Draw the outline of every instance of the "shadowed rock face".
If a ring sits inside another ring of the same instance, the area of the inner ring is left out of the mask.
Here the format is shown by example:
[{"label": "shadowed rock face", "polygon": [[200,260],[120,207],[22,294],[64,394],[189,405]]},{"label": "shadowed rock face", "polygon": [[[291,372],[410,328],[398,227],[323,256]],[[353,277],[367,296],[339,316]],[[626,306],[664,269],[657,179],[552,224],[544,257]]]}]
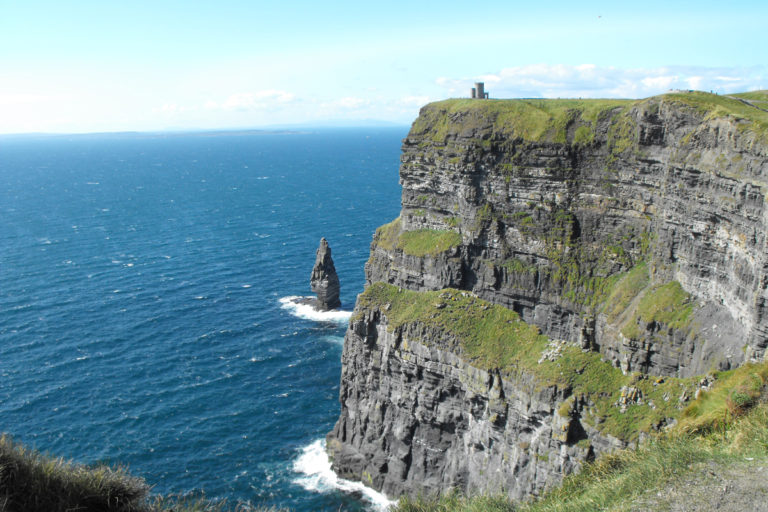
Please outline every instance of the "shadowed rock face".
[{"label": "shadowed rock face", "polygon": [[318,249],[316,253],[316,260],[312,273],[310,282],[312,291],[317,294],[317,302],[314,306],[320,310],[329,310],[338,308],[342,305],[339,298],[340,292],[340,286],[338,278],[331,255],[331,250],[326,239],[322,238]]}]

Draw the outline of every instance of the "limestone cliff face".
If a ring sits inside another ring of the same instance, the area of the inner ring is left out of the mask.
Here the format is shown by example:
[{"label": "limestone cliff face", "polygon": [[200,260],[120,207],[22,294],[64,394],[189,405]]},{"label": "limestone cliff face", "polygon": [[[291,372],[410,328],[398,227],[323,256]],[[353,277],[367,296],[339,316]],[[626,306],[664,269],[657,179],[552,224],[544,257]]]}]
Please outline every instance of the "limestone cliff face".
[{"label": "limestone cliff face", "polygon": [[[466,291],[483,304],[505,306],[549,338],[538,366],[513,359],[481,365],[463,327],[434,328],[446,308],[437,308],[427,326],[417,318],[392,322],[388,303],[359,300],[344,344],[340,418],[327,443],[337,471],[393,495],[438,492],[454,486],[461,490],[502,491],[518,497],[539,491],[595,454],[637,439],[637,434],[611,425],[628,424],[614,408],[641,407],[658,414],[661,401],[675,404],[651,430],[673,420],[700,375],[763,358],[768,341],[767,247],[768,115],[758,102],[687,92],[634,101],[515,100],[478,102],[454,100],[424,106],[403,144],[400,174],[403,187],[401,218],[377,231],[366,268],[368,287],[381,282],[418,293],[408,300],[433,300],[427,292],[449,288]],[[562,363],[561,376],[578,352],[597,357],[576,371],[614,376],[602,393],[585,384],[541,380],[542,367]],[[642,386],[646,375],[663,376],[676,387],[651,398],[663,377]],[[572,355],[557,361],[561,348]]]}]

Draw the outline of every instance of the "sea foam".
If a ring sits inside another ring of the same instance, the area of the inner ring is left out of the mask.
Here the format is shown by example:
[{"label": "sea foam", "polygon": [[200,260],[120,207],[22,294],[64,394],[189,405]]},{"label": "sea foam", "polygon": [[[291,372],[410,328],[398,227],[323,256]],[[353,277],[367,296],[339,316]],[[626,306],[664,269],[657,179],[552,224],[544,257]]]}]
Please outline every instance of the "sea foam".
[{"label": "sea foam", "polygon": [[303,299],[308,299],[312,297],[289,296],[279,299],[282,308],[288,310],[297,317],[309,320],[318,321],[344,323],[348,322],[352,313],[351,311],[334,310],[328,311],[318,311],[310,305],[297,302]]},{"label": "sea foam", "polygon": [[331,468],[331,464],[325,449],[325,441],[320,439],[303,448],[302,452],[293,464],[293,471],[306,476],[295,478],[293,482],[312,492],[326,492],[336,489],[344,492],[358,494],[371,503],[376,511],[385,512],[397,502],[387,498],[384,494],[378,492],[360,483],[347,480],[338,477]]}]

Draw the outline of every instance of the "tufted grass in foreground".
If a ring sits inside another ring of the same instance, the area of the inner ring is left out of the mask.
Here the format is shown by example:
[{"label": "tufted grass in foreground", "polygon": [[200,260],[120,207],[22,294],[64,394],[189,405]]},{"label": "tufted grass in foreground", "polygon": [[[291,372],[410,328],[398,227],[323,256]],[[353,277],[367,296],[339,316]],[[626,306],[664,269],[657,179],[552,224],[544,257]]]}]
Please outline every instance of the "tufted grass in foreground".
[{"label": "tufted grass in foreground", "polygon": [[0,512],[227,512],[277,512],[277,510],[260,508],[243,503],[236,504],[232,507],[225,501],[210,501],[202,495],[188,496],[153,496],[149,485],[141,478],[130,475],[125,468],[113,468],[105,466],[85,466],[42,454],[14,441],[7,435],[1,435],[0,440]]}]

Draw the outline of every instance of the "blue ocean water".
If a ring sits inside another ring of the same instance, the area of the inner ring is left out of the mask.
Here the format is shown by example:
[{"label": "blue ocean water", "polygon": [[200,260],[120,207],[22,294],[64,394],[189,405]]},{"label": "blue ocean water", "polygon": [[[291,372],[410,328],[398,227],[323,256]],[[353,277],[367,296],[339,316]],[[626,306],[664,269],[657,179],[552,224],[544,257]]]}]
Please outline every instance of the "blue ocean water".
[{"label": "blue ocean water", "polygon": [[346,317],[311,319],[281,305],[282,297],[309,294],[309,277],[320,237],[328,238],[341,282],[343,309],[349,311],[364,282],[363,270],[374,228],[396,217],[399,209],[398,158],[406,127],[275,133],[148,134],[0,137],[0,430],[39,450],[85,463],[122,464],[154,485],[154,491],[162,494],[204,490],[208,497],[287,507],[297,511],[370,509],[370,503],[358,493],[335,490],[315,476],[303,474],[338,415],[340,360]]}]

